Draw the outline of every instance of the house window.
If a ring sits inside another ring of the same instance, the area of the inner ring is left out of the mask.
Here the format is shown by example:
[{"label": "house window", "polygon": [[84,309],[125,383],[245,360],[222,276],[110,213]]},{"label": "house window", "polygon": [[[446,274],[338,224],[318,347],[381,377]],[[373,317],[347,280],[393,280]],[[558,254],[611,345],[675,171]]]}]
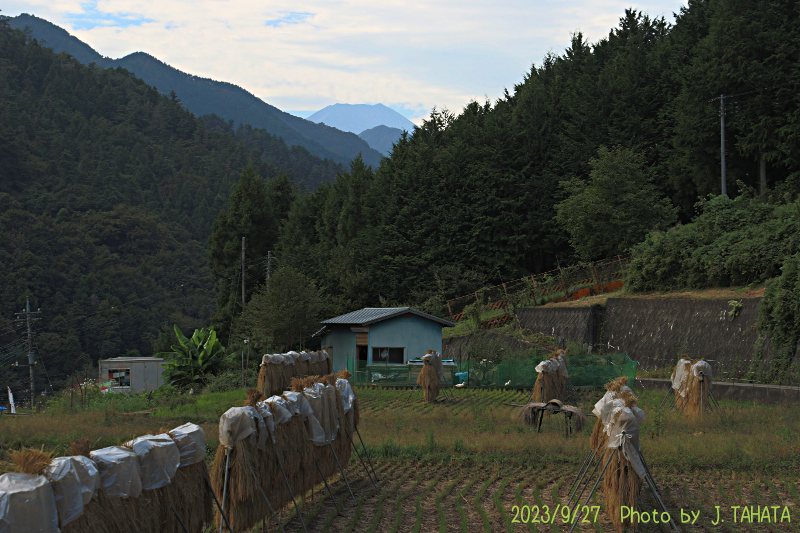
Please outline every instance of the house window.
[{"label": "house window", "polygon": [[405,351],[403,347],[373,347],[373,355],[372,360],[373,364],[378,363],[385,363],[385,362],[397,364],[404,364],[405,360],[404,353]]},{"label": "house window", "polygon": [[130,369],[126,368],[124,369],[109,369],[108,374],[109,379],[114,387],[130,387]]}]

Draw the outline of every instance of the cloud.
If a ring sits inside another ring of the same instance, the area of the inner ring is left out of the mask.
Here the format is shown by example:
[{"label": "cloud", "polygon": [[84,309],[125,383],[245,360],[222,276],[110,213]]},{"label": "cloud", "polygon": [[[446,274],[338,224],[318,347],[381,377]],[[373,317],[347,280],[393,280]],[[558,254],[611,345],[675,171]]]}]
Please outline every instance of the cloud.
[{"label": "cloud", "polygon": [[106,12],[98,10],[98,1],[94,1],[84,2],[80,4],[81,11],[77,13],[73,12],[69,12],[65,14],[66,19],[71,22],[71,28],[75,30],[90,30],[99,26],[123,28],[140,25],[144,23],[153,22],[155,21],[142,15],[128,12]]},{"label": "cloud", "polygon": [[[458,112],[472,100],[495,100],[522,81],[526,73],[550,51],[561,56],[577,30],[591,43],[607,36],[631,4],[629,0],[508,0],[491,4],[481,0],[302,0],[272,0],[268,3],[252,0],[99,0],[88,3],[77,0],[6,0],[2,14],[13,16],[22,12],[33,13],[67,29],[103,55],[118,57],[142,50],[185,72],[236,84],[283,110],[316,111],[332,103],[384,103],[418,123],[435,107]],[[671,12],[680,10],[680,0],[640,0],[632,7],[672,21]]]},{"label": "cloud", "polygon": [[279,18],[266,21],[265,26],[278,27],[286,25],[293,25],[305,23],[309,19],[314,17],[315,13],[303,12],[285,12],[280,12],[284,15]]}]

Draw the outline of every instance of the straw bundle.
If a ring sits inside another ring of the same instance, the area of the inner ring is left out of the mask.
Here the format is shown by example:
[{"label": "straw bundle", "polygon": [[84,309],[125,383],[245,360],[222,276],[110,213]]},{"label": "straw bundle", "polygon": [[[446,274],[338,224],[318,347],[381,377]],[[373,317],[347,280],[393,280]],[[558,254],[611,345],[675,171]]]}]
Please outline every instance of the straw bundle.
[{"label": "straw bundle", "polygon": [[24,448],[19,451],[9,453],[9,457],[14,464],[13,471],[28,474],[43,475],[46,469],[52,461],[52,455],[42,450]]},{"label": "straw bundle", "polygon": [[425,402],[431,403],[436,400],[440,390],[439,376],[433,364],[433,359],[432,350],[429,350],[422,358],[423,362],[423,366],[417,379],[417,384],[422,388]]},{"label": "straw bundle", "polygon": [[[255,466],[260,463],[257,459],[258,451],[254,442],[249,437],[237,443],[235,447],[230,451],[230,471],[228,483],[228,493],[224,503],[226,516],[234,532],[239,533],[251,529],[269,512],[259,490],[259,485],[251,470],[258,472]],[[226,460],[225,447],[219,445],[210,473],[212,486],[221,504],[223,498]],[[218,528],[221,517],[217,512],[216,517],[216,528]]]},{"label": "straw bundle", "polygon": [[247,391],[247,398],[242,406],[256,407],[257,403],[263,399],[264,397],[261,391],[256,388],[248,388]]},{"label": "straw bundle", "polygon": [[88,457],[90,453],[92,444],[92,440],[87,438],[82,438],[76,440],[70,444],[70,451],[72,455],[79,456],[77,455]]},{"label": "straw bundle", "polygon": [[[181,518],[189,531],[194,532],[202,531],[205,525],[212,523],[214,518],[213,499],[211,492],[206,483],[209,471],[204,460],[194,464],[178,468],[173,484],[176,490],[174,496],[173,502],[175,510]],[[175,518],[170,522],[166,522],[167,525],[173,523],[174,527],[161,528],[163,533],[185,533]]]},{"label": "straw bundle", "polygon": [[[613,453],[615,457],[610,461],[603,477],[603,487],[606,503],[606,513],[611,519],[617,531],[622,531],[627,528],[635,528],[637,522],[634,516],[621,521],[621,510],[623,506],[634,510],[637,505],[637,498],[642,485],[641,479],[634,469],[629,459],[621,451],[605,446],[601,464],[605,465]],[[626,390],[619,395],[625,402],[626,407],[634,407],[636,400],[634,395]],[[622,412],[617,412],[611,422],[616,424]]]},{"label": "straw bundle", "polygon": [[[533,388],[532,402],[545,402],[555,399],[565,399],[567,395],[567,384],[569,380],[561,368],[566,369],[566,358],[569,350],[557,350],[550,355],[544,362],[537,366],[538,375]],[[553,369],[540,369],[544,365]],[[552,360],[554,363],[547,363]]]},{"label": "straw bundle", "polygon": [[712,383],[710,370],[710,366],[706,362],[703,366],[707,366],[708,369],[703,376],[695,375],[695,365],[701,362],[705,362],[705,359],[691,361],[686,382],[685,393],[685,398],[679,398],[678,401],[683,403],[683,411],[688,417],[695,418],[700,417],[702,410],[708,411],[710,387]]},{"label": "straw bundle", "polygon": [[573,431],[578,432],[582,430],[587,418],[586,414],[579,408],[571,405],[564,405],[560,400],[553,400],[547,403],[535,402],[529,403],[522,408],[518,416],[520,422],[524,425],[530,427],[537,427],[541,418],[548,412],[548,407],[553,408],[570,413],[569,419],[573,427]]},{"label": "straw bundle", "polygon": [[114,516],[110,515],[109,505],[109,501],[104,490],[100,489],[96,497],[92,498],[90,502],[84,506],[84,513],[79,517],[61,528],[61,533],[116,533],[115,525],[116,521]]},{"label": "straw bundle", "polygon": [[[590,446],[592,450],[596,449],[601,445],[605,446],[608,441],[608,436],[605,430],[605,424],[601,416],[597,416],[590,439]],[[618,397],[620,393],[623,389],[630,390],[627,386],[628,382],[628,377],[622,376],[608,382],[605,386],[607,391],[605,398],[610,400]]]}]

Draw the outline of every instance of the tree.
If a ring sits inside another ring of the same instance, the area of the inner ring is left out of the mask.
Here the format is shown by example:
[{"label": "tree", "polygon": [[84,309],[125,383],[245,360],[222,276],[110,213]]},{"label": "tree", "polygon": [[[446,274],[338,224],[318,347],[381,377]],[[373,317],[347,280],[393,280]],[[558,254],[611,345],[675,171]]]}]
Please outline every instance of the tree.
[{"label": "tree", "polygon": [[[245,237],[245,262],[256,261],[266,256],[269,250],[273,249],[278,233],[279,221],[274,215],[269,199],[267,186],[262,178],[257,175],[252,164],[248,164],[230,195],[227,209],[223,210],[214,222],[209,240],[209,264],[218,293],[217,310],[213,318],[214,325],[223,335],[228,333],[233,316],[237,315],[242,309],[241,290],[241,254],[242,238]],[[252,276],[248,276],[245,281],[260,283],[264,277],[259,272]],[[283,188],[276,186],[275,191]]]},{"label": "tree", "polygon": [[630,150],[618,147],[611,150],[602,146],[598,151],[598,157],[590,160],[591,171],[588,182],[579,178],[560,182],[569,196],[556,205],[556,220],[565,227],[570,236],[570,243],[579,255],[588,260],[606,257],[625,252],[642,240],[649,231],[667,229],[676,219],[677,213],[669,200],[660,198],[644,166],[644,157]]},{"label": "tree", "polygon": [[242,316],[240,327],[243,334],[248,334],[255,340],[282,351],[300,347],[303,342],[319,329],[322,304],[320,292],[313,281],[301,273],[289,267],[282,267],[271,276],[270,281],[255,294]]},{"label": "tree", "polygon": [[174,330],[179,344],[171,346],[172,352],[164,352],[156,354],[166,360],[167,368],[163,373],[164,381],[182,389],[196,388],[205,385],[211,377],[222,369],[223,358],[225,349],[219,341],[213,328],[195,330],[191,339],[187,338],[176,324]]}]

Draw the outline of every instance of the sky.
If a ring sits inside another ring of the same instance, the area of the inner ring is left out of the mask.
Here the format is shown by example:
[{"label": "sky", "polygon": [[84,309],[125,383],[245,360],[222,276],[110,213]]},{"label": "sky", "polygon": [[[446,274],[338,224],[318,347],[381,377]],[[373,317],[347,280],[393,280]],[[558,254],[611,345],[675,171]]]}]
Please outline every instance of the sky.
[{"label": "sky", "polygon": [[145,52],[180,70],[199,76],[234,83],[280,109],[305,117],[333,103],[384,104],[420,125],[434,107],[458,113],[471,101],[495,101],[514,86],[550,52],[561,56],[576,31],[593,43],[606,36],[630,7],[674,23],[674,15],[685,2],[670,0],[502,0],[493,5],[485,0],[368,0],[90,0],[13,0],[4,2],[2,14],[9,17],[28,12],[62,27],[107,57],[118,58],[137,51]]}]

